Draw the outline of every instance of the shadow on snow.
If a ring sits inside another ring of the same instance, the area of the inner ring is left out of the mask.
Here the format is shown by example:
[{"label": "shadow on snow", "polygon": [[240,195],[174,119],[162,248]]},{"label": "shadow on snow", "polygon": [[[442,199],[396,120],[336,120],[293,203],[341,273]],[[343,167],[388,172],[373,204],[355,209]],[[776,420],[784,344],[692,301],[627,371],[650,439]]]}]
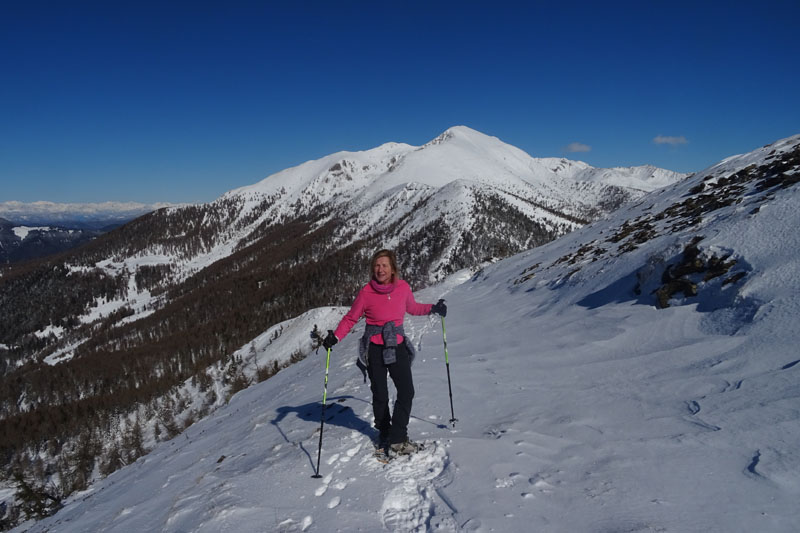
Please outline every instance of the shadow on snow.
[{"label": "shadow on snow", "polygon": [[[276,428],[287,443],[297,446],[305,453],[313,470],[316,468],[314,455],[304,445],[303,441],[318,435],[322,427],[321,420],[323,414],[321,401],[295,406],[286,406],[276,409],[277,415],[271,422]],[[367,400],[350,395],[329,398],[324,411],[324,425],[341,427],[357,431],[374,441],[378,438],[378,432],[369,421],[363,419],[356,415],[351,406],[343,404],[349,400],[353,400],[370,404]],[[290,415],[305,421],[311,422],[318,425],[312,434],[298,441],[291,441],[279,424]],[[435,426],[440,429],[447,429],[446,425],[432,422],[412,415],[411,418]]]},{"label": "shadow on snow", "polygon": [[[304,446],[303,441],[319,434],[322,425],[321,420],[323,414],[321,401],[295,406],[286,406],[276,409],[277,417],[271,421],[286,442],[299,447],[308,457],[311,467],[315,469],[315,460],[310,451]],[[349,395],[329,398],[324,410],[324,424],[328,426],[336,426],[351,429],[360,432],[374,441],[377,436],[377,430],[371,427],[370,423],[356,415],[351,406],[343,404],[349,400],[353,400],[368,403],[362,399]],[[315,423],[319,425],[313,433],[299,442],[295,442],[290,439],[280,426],[280,422],[292,414],[302,420]]]}]

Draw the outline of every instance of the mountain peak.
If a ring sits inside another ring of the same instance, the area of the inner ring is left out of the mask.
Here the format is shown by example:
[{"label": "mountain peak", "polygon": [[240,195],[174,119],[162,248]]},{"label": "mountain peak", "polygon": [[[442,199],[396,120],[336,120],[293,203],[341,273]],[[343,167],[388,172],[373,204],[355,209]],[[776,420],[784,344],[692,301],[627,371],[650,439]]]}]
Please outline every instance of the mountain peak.
[{"label": "mountain peak", "polygon": [[455,139],[463,139],[471,141],[491,139],[498,139],[463,125],[458,125],[449,128],[425,145],[426,146],[437,145]]}]

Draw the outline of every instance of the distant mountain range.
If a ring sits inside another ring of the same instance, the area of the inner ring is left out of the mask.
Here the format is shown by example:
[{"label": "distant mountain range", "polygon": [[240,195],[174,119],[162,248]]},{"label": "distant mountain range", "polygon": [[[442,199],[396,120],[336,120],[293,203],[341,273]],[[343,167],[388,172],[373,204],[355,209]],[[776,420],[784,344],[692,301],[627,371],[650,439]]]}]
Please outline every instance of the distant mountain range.
[{"label": "distant mountain range", "polygon": [[13,263],[49,255],[73,248],[87,242],[103,232],[101,230],[83,229],[70,229],[53,226],[31,226],[17,225],[3,218],[0,218],[0,264]]},{"label": "distant mountain range", "polygon": [[147,213],[163,207],[169,207],[175,205],[166,203],[148,204],[129,202],[75,203],[59,203],[47,201],[27,202],[7,201],[0,203],[0,217],[11,221],[17,225],[38,226],[52,225],[70,229],[82,229],[103,230],[122,224]]},{"label": "distant mountain range", "polygon": [[0,203],[0,264],[13,263],[41,257],[65,251],[84,244],[100,235],[153,210],[172,204],[149,204],[112,202],[76,204],[47,202],[43,201],[28,203],[9,201]]}]

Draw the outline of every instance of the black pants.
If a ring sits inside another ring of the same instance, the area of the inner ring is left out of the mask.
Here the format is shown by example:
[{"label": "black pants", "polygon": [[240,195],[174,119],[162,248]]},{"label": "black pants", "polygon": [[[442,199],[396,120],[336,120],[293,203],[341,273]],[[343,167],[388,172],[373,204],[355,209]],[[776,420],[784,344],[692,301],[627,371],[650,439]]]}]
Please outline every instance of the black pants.
[{"label": "black pants", "polygon": [[[407,438],[407,429],[414,395],[414,391],[409,354],[404,344],[396,347],[396,362],[386,366],[383,361],[383,346],[370,343],[368,354],[368,371],[373,399],[373,409],[375,421],[375,426],[379,431],[382,442],[388,440],[390,444],[404,442]],[[389,395],[387,373],[391,378],[397,391],[397,395],[392,415],[389,410]]]}]

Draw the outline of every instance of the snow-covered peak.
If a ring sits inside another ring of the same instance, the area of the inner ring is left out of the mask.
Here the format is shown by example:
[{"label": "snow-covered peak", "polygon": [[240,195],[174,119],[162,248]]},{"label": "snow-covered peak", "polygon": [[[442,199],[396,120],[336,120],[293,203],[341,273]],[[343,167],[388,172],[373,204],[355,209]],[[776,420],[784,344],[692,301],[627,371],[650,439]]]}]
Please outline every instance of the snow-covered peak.
[{"label": "snow-covered peak", "polygon": [[311,160],[269,176],[256,184],[235,189],[225,194],[223,198],[241,196],[246,197],[279,195],[284,198],[295,198],[297,195],[315,185],[320,186],[338,187],[338,193],[358,186],[363,180],[359,179],[355,184],[348,185],[354,178],[373,177],[389,170],[401,155],[413,149],[411,146],[399,143],[386,143],[370,150],[354,152],[341,151],[316,160]]},{"label": "snow-covered peak", "polygon": [[457,125],[449,128],[434,139],[425,144],[423,147],[438,145],[448,142],[469,142],[477,144],[485,144],[495,142],[502,142],[497,138],[483,133],[463,125]]},{"label": "snow-covered peak", "polygon": [[[507,189],[524,183],[550,188],[559,186],[557,182],[563,179],[621,186],[637,190],[652,190],[683,178],[685,175],[651,167],[596,169],[582,162],[551,158],[538,159],[496,137],[487,135],[466,126],[451,127],[431,141],[420,147],[399,143],[386,143],[373,149],[356,152],[340,152],[281,171],[255,184],[230,191],[224,197],[238,196],[247,198],[279,196],[284,200],[294,201],[304,195],[328,200],[337,195],[345,199],[367,188],[374,196],[405,183],[419,183],[434,187],[441,187],[455,180],[471,180]],[[570,190],[566,197],[574,197],[574,190]]]},{"label": "snow-covered peak", "polygon": [[685,178],[687,175],[655,167],[651,165],[632,167],[617,167],[609,169],[589,169],[577,175],[575,179],[602,183],[646,191],[652,191],[667,186]]},{"label": "snow-covered peak", "polygon": [[[283,170],[254,184],[230,191],[211,205],[213,209],[233,214],[207,256],[214,259],[228,254],[242,242],[254,242],[254,230],[304,216],[321,217],[321,224],[334,220],[343,226],[338,233],[341,246],[370,235],[384,234],[389,244],[415,238],[409,228],[421,229],[447,221],[450,235],[471,235],[476,223],[490,212],[510,211],[508,217],[519,216],[538,226],[541,236],[561,234],[639,197],[651,188],[637,183],[635,177],[642,174],[629,169],[606,169],[602,177],[588,179],[585,174],[600,171],[580,162],[535,159],[519,148],[465,126],[454,126],[421,147],[392,142],[364,151],[342,151]],[[440,265],[443,269],[462,243],[460,237],[453,237],[448,246],[429,244],[443,254]],[[438,209],[418,209],[435,196]],[[521,234],[511,249],[519,250],[523,243]],[[624,179],[628,185],[617,185]],[[477,195],[484,199],[476,203]]]}]

